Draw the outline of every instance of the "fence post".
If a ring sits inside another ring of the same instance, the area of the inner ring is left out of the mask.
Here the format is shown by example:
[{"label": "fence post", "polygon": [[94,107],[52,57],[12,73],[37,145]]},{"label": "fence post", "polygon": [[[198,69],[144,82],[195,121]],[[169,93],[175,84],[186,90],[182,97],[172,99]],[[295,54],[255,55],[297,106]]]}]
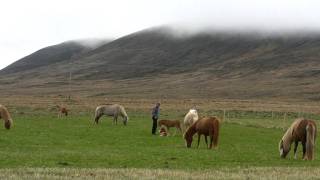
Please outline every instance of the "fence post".
[{"label": "fence post", "polygon": [[283,122],[283,130],[285,130],[285,124],[287,116],[287,112],[284,113]]}]

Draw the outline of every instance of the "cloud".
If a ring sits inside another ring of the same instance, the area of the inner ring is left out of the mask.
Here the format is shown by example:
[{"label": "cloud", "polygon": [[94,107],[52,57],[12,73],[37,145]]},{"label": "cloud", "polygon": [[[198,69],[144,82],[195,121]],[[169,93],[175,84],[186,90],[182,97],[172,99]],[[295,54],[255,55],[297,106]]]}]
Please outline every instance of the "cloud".
[{"label": "cloud", "polygon": [[[320,31],[320,23],[318,23],[320,16],[320,1],[312,0],[209,0],[156,0],[152,1],[148,0],[75,0],[58,0],[54,1],[46,0],[31,0],[27,1],[13,0],[2,2],[0,8],[0,20],[1,24],[0,33],[0,52],[8,51],[7,56],[0,55],[0,68],[10,63],[18,57],[24,57],[26,52],[31,52],[49,45],[56,44],[69,40],[87,38],[117,38],[149,27],[170,24],[179,29],[185,28],[180,33],[200,32],[204,30],[212,29],[229,30],[227,29],[246,31],[257,29],[265,31]],[[1,48],[5,46],[5,42],[9,42],[13,45],[5,49]]]}]

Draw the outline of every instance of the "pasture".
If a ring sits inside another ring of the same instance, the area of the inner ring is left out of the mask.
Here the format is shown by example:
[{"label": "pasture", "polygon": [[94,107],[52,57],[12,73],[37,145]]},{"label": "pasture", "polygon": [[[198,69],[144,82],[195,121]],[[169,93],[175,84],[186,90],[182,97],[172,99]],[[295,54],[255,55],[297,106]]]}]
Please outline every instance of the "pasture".
[{"label": "pasture", "polygon": [[[116,178],[129,178],[128,172],[137,178],[144,176],[152,178],[156,174],[164,178],[175,178],[189,177],[190,173],[194,176],[196,174],[203,174],[203,178],[219,175],[226,178],[246,178],[245,173],[250,177],[259,177],[259,173],[264,172],[266,176],[276,172],[273,177],[282,177],[290,174],[292,170],[302,167],[319,175],[319,159],[320,149],[316,148],[316,159],[311,162],[301,160],[301,144],[298,149],[298,159],[294,160],[291,151],[288,159],[279,159],[278,143],[284,132],[283,127],[287,127],[298,114],[294,113],[288,113],[284,120],[281,112],[272,116],[264,112],[234,111],[229,111],[221,127],[218,149],[212,150],[206,149],[203,136],[198,150],[194,141],[190,149],[186,149],[183,138],[179,133],[175,136],[163,137],[150,135],[152,122],[149,113],[128,110],[129,120],[127,126],[122,126],[122,118],[118,119],[118,125],[113,125],[111,117],[102,117],[101,123],[97,125],[93,124],[93,113],[83,112],[79,113],[73,112],[66,118],[57,118],[56,113],[39,111],[22,113],[13,113],[14,125],[11,130],[0,129],[0,170],[3,178],[6,175],[13,178],[19,176],[28,178],[43,177],[73,177],[77,178],[96,176],[101,178],[110,176]],[[161,111],[162,118],[169,119],[183,119],[183,112],[177,112]],[[222,116],[222,111],[204,112],[199,115],[215,115]],[[320,119],[317,115],[304,114],[316,119]],[[283,169],[286,173],[282,174],[278,169]],[[171,132],[176,131],[172,127]]]}]

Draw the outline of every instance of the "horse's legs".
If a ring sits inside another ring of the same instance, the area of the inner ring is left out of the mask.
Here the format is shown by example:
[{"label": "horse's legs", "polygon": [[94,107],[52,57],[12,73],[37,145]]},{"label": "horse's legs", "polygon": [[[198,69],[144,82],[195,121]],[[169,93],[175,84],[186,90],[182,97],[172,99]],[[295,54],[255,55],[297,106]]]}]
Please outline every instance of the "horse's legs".
[{"label": "horse's legs", "polygon": [[95,123],[98,124],[99,120],[102,115],[96,115],[95,118]]},{"label": "horse's legs", "polygon": [[207,136],[205,134],[205,142],[208,149],[208,147]]},{"label": "horse's legs", "polygon": [[116,118],[117,118],[114,114],[113,119],[113,123],[115,126],[116,122]]},{"label": "horse's legs", "polygon": [[303,158],[305,158],[306,148],[306,142],[302,142],[303,152]]},{"label": "horse's legs", "polygon": [[212,149],[213,141],[213,135],[210,135],[210,145],[209,149]]},{"label": "horse's legs", "polygon": [[202,135],[198,134],[198,141],[197,148],[199,148],[200,138],[200,136]]},{"label": "horse's legs", "polygon": [[294,148],[294,159],[297,159],[297,153],[298,141],[295,141]]}]

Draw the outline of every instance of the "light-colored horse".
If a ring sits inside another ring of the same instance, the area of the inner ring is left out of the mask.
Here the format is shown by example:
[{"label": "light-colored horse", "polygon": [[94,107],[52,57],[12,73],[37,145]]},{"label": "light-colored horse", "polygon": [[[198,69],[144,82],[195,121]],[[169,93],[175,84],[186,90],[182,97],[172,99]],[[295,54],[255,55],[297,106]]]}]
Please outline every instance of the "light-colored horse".
[{"label": "light-colored horse", "polygon": [[13,121],[11,117],[9,112],[8,111],[6,107],[0,104],[0,119],[3,119],[4,121],[4,126],[6,129],[10,129],[11,126]]},{"label": "light-colored horse", "polygon": [[111,105],[101,105],[96,108],[95,113],[95,119],[94,119],[97,124],[98,124],[99,120],[102,115],[113,116],[113,123],[116,124],[117,124],[117,119],[119,115],[123,118],[123,122],[125,126],[126,125],[128,120],[129,119],[127,114],[123,106],[117,104],[113,104]]},{"label": "light-colored horse", "polygon": [[197,110],[195,109],[190,109],[188,113],[185,115],[183,123],[183,132],[187,132],[185,131],[194,123],[199,119]]},{"label": "light-colored horse", "polygon": [[280,157],[285,158],[290,151],[291,147],[291,145],[294,141],[295,144],[294,149],[294,157],[296,160],[297,156],[296,154],[299,141],[301,142],[303,149],[303,159],[306,160],[313,160],[314,158],[314,153],[315,143],[317,131],[317,127],[315,121],[301,118],[297,119],[296,119],[288,129],[282,138],[279,143],[279,147]]}]

